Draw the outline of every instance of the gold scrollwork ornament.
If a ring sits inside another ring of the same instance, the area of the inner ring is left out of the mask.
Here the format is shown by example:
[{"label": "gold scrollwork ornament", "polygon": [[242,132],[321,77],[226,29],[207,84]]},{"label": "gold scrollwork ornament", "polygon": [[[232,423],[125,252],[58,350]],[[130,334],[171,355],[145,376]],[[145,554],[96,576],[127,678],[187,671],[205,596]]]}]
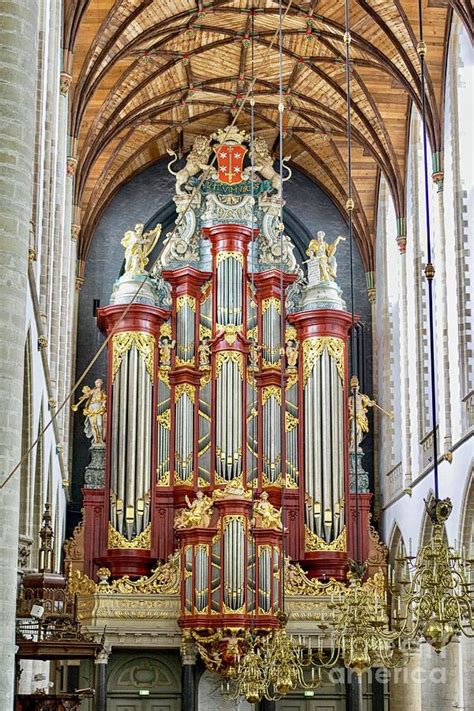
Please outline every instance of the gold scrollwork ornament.
[{"label": "gold scrollwork ornament", "polygon": [[113,381],[119,369],[123,358],[128,351],[133,347],[135,347],[144,361],[146,369],[151,379],[153,379],[153,371],[154,357],[155,339],[153,335],[145,332],[133,331],[135,332],[123,332],[114,334],[112,339],[113,347],[112,372],[112,379]]}]

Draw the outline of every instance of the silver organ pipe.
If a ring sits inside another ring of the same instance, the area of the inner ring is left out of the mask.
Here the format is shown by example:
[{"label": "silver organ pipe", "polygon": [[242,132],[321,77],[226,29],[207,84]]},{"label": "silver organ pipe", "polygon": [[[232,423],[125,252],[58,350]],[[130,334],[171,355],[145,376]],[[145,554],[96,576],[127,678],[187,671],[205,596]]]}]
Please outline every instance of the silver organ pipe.
[{"label": "silver organ pipe", "polygon": [[342,507],[344,486],[343,413],[343,385],[335,356],[324,343],[324,337],[320,343],[316,337],[314,346],[317,350],[317,356],[313,358],[312,366],[304,386],[304,404],[305,508],[305,523],[311,533],[315,534],[325,542],[330,543],[341,533],[344,521]]}]

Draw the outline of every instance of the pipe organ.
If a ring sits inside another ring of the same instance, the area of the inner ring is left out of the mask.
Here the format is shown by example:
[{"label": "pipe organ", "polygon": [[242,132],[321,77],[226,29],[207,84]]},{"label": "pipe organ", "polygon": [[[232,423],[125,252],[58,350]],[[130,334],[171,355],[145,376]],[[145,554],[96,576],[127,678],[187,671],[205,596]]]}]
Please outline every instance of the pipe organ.
[{"label": "pipe organ", "polygon": [[[158,263],[137,273],[128,268],[115,284],[111,305],[99,310],[98,325],[108,336],[106,460],[103,486],[84,489],[85,522],[89,544],[87,566],[91,575],[99,565],[107,565],[113,577],[148,574],[156,560],[180,551],[182,575],[180,624],[184,627],[275,625],[282,600],[285,556],[302,563],[312,576],[344,578],[353,529],[348,523],[348,334],[351,322],[336,281],[335,243],[326,243],[323,232],[311,243],[307,277],[295,260],[290,240],[281,231],[282,196],[267,179],[252,180],[241,163],[242,181],[225,182],[231,171],[218,168],[204,180],[194,179],[185,195],[180,186],[174,198],[179,219],[175,231],[166,238]],[[234,169],[244,154],[245,134],[232,130],[229,136],[205,140],[222,140],[217,162],[232,158]],[[139,230],[136,243],[146,264],[146,246]]]}]

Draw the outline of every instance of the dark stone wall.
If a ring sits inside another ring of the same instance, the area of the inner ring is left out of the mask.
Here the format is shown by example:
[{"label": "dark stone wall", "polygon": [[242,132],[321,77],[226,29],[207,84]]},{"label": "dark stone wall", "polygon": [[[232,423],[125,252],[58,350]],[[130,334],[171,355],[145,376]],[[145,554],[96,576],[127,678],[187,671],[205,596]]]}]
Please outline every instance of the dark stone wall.
[{"label": "dark stone wall", "polygon": [[[97,351],[104,338],[97,329],[93,309],[94,300],[99,300],[101,306],[108,305],[114,281],[119,276],[123,263],[123,250],[120,241],[125,231],[134,227],[137,222],[163,222],[163,236],[173,227],[174,215],[170,207],[174,191],[174,178],[168,173],[165,160],[151,166],[124,185],[112,199],[103,214],[94,235],[86,264],[85,277],[79,300],[76,376],[81,374]],[[319,229],[325,230],[329,242],[340,234],[347,236],[347,225],[343,217],[329,197],[301,172],[293,169],[293,176],[284,186],[285,210],[290,236],[297,233],[299,244],[295,254],[302,262],[306,258],[303,247]],[[370,335],[371,331],[370,306],[367,299],[365,273],[357,247],[355,247],[353,268],[354,276],[354,304],[356,313],[360,314],[365,333],[365,376],[366,390],[370,393],[372,381]],[[85,468],[89,461],[88,441],[83,432],[83,418],[78,414],[74,419],[74,437],[72,494],[68,529],[77,522],[81,506],[81,491]],[[343,290],[343,295],[350,311],[350,275],[349,242],[340,243],[338,250],[338,282]],[[90,384],[97,377],[104,377],[106,373],[105,355],[101,356],[94,365],[86,380]],[[367,437],[364,447],[371,457],[372,442]]]}]

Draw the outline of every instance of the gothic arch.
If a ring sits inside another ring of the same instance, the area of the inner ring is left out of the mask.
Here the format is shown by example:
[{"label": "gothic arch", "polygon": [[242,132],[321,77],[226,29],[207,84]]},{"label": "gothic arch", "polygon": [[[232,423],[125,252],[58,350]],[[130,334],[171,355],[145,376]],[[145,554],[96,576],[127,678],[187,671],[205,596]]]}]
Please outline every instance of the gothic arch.
[{"label": "gothic arch", "polygon": [[463,499],[464,505],[460,520],[460,525],[459,540],[467,558],[472,558],[474,551],[474,465],[473,463],[468,480]]}]

